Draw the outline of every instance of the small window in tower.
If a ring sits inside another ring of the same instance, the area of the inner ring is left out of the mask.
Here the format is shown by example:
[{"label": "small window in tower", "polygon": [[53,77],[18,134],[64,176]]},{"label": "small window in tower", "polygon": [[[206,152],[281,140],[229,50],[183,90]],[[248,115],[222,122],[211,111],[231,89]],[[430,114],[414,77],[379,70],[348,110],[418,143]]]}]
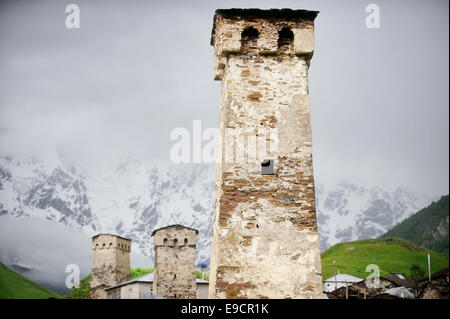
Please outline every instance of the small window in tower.
[{"label": "small window in tower", "polygon": [[186,238],[185,237],[184,242],[185,245],[188,244],[188,239]]},{"label": "small window in tower", "polygon": [[256,48],[257,46],[257,41],[259,34],[259,33],[256,29],[252,27],[248,27],[242,32],[241,37],[241,47],[244,48]]},{"label": "small window in tower", "polygon": [[102,248],[106,248],[106,244],[104,243],[103,242]]},{"label": "small window in tower", "polygon": [[274,160],[266,159],[261,164],[261,174],[264,175],[273,175],[274,173]]},{"label": "small window in tower", "polygon": [[177,239],[174,239],[173,244],[175,247],[177,245],[178,241]]},{"label": "small window in tower", "polygon": [[293,43],[294,35],[291,29],[286,27],[284,27],[279,31],[278,46],[280,48],[286,47]]},{"label": "small window in tower", "polygon": [[167,238],[164,238],[163,242],[165,246],[167,244],[168,240]]},{"label": "small window in tower", "polygon": [[173,278],[176,279],[176,275],[175,273]]}]

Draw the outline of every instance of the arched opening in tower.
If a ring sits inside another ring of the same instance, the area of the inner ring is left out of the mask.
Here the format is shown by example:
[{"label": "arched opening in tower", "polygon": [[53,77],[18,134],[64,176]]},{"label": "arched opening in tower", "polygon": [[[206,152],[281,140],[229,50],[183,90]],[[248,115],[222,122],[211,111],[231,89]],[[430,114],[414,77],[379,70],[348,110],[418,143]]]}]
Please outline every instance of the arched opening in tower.
[{"label": "arched opening in tower", "polygon": [[294,36],[294,35],[291,29],[287,27],[283,27],[279,32],[278,43],[278,48],[281,49],[288,49],[293,42]]},{"label": "arched opening in tower", "polygon": [[241,45],[242,49],[255,48],[257,47],[257,41],[259,34],[258,30],[252,27],[245,28],[241,35]]}]

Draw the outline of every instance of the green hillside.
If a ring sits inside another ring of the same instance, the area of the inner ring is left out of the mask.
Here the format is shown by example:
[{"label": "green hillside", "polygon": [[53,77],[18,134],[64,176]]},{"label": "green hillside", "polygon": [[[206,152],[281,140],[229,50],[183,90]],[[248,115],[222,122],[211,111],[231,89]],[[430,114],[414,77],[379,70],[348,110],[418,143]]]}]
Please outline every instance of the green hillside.
[{"label": "green hillside", "polygon": [[66,295],[65,298],[70,299],[90,299],[90,286],[89,282],[91,278],[91,274],[80,280],[79,287],[77,288],[72,288],[71,292]]},{"label": "green hillside", "polygon": [[150,273],[154,271],[154,268],[148,268],[134,267],[130,269],[130,278],[132,279],[143,276],[144,275]]},{"label": "green hillside", "polygon": [[431,259],[431,271],[436,272],[448,266],[448,254],[440,254],[418,246],[401,238],[382,238],[378,239],[372,239],[362,240],[337,244],[322,253],[322,271],[324,280],[334,276],[334,266],[333,261],[336,261],[336,268],[341,272],[362,278],[366,278],[370,273],[365,271],[367,265],[372,264],[376,264],[380,269],[380,276],[384,276],[390,273],[402,273],[410,276],[411,265],[416,264],[426,273],[428,272],[427,259],[427,254],[430,253]]},{"label": "green hillside", "polygon": [[400,237],[412,242],[420,246],[442,253],[449,253],[449,195],[441,197],[439,201],[431,203],[430,205],[411,216],[380,237]]},{"label": "green hillside", "polygon": [[38,299],[57,298],[61,298],[62,296],[50,290],[45,288],[34,282],[11,270],[0,264],[0,299]]}]

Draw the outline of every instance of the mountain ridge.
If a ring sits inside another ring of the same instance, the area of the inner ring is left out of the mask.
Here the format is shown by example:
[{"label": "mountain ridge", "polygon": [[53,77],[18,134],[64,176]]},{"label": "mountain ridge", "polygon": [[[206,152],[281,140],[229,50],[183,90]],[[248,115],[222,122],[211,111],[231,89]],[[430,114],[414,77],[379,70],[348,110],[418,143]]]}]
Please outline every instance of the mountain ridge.
[{"label": "mountain ridge", "polygon": [[410,241],[422,247],[427,248],[440,253],[449,253],[449,195],[444,195],[437,201],[420,210],[392,228],[379,238],[390,237],[400,237]]},{"label": "mountain ridge", "polygon": [[[148,161],[130,158],[97,172],[88,171],[73,164],[59,152],[56,160],[50,165],[36,158],[18,159],[8,156],[0,156],[0,216],[6,214],[17,217],[36,217],[73,227],[89,236],[102,232],[110,232],[132,239],[133,247],[149,258],[153,258],[153,250],[151,232],[155,229],[172,224],[182,224],[199,230],[197,260],[208,262],[212,233],[215,184],[215,164],[182,164],[163,167],[154,166]],[[316,182],[316,196],[318,225],[322,250],[338,242],[377,237],[430,202],[430,197],[415,194],[405,188],[400,188],[390,193],[379,188],[366,188],[347,182],[342,182],[332,189],[326,188]]]}]

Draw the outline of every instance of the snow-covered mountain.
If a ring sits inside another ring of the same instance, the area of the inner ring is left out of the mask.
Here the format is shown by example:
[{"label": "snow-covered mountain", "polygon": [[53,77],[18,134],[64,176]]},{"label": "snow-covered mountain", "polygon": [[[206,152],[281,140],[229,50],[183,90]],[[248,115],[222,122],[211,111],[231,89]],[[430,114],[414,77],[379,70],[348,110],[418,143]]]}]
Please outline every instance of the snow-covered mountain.
[{"label": "snow-covered mountain", "polygon": [[[102,232],[108,232],[131,238],[133,243],[133,248],[149,258],[153,258],[153,244],[151,233],[155,229],[171,224],[182,224],[199,230],[197,261],[209,261],[214,201],[214,189],[215,165],[174,165],[166,167],[155,166],[150,161],[130,159],[121,162],[111,167],[105,167],[101,170],[91,171],[73,166],[60,152],[51,165],[35,158],[17,159],[10,156],[0,156],[0,215],[7,215],[24,218],[35,218],[48,220],[74,228],[89,236]],[[415,194],[404,188],[400,188],[391,193],[376,188],[368,189],[349,183],[341,183],[330,189],[317,183],[316,190],[319,230],[322,250],[338,242],[377,237],[404,219],[428,204],[433,198]]]},{"label": "snow-covered mountain", "polygon": [[211,238],[215,167],[211,165],[180,165],[164,168],[152,166],[149,162],[134,160],[126,160],[113,167],[108,167],[94,173],[82,169],[78,170],[60,155],[61,161],[57,166],[47,167],[37,159],[17,160],[10,156],[2,156],[0,160],[0,215],[7,214],[18,217],[35,217],[61,223],[91,236],[100,232],[117,234],[132,239],[134,249],[138,249],[140,253],[148,257],[153,257],[153,243],[151,235],[153,230],[171,224],[182,224],[199,230],[197,260],[206,262],[209,258],[209,249]]},{"label": "snow-covered mountain", "polygon": [[362,239],[379,237],[394,226],[421,209],[437,198],[421,194],[416,194],[410,191],[406,188],[398,188],[394,191],[390,193],[379,188],[365,188],[346,182],[342,182],[332,188],[326,188],[319,184],[316,184],[316,193],[318,226],[319,230],[321,251],[337,243]]}]

